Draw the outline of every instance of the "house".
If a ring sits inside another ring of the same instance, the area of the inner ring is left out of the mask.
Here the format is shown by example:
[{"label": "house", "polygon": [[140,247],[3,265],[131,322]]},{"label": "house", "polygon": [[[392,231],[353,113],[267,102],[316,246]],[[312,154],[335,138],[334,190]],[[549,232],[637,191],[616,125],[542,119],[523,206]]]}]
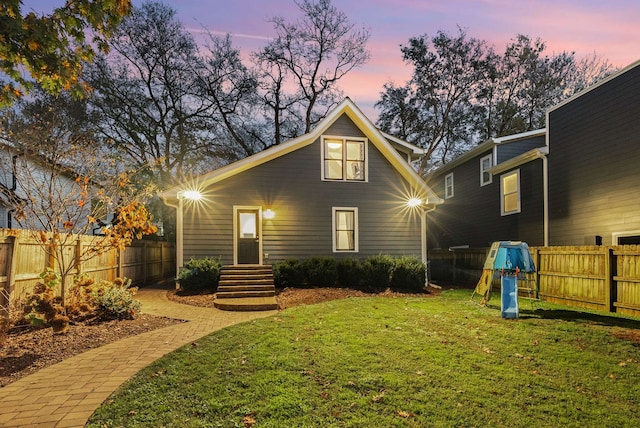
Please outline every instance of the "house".
[{"label": "house", "polygon": [[489,139],[430,174],[427,178],[427,184],[445,201],[438,209],[428,215],[429,238],[429,248],[474,247],[489,247],[493,241],[523,240],[531,245],[542,245],[544,240],[543,221],[543,179],[547,150],[545,139],[546,131],[543,129],[509,136]]},{"label": "house", "polygon": [[[32,150],[26,150],[10,141],[0,138],[0,228],[6,228],[40,230],[52,230],[53,224],[60,230],[64,229],[63,223],[69,221],[75,223],[78,230],[78,225],[86,225],[91,211],[90,204],[82,205],[77,204],[80,192],[75,173],[70,168],[50,162],[42,155]],[[70,207],[71,202],[77,202]]]},{"label": "house", "polygon": [[640,160],[640,60],[548,110],[546,129],[489,140],[432,173],[427,180],[428,185],[445,200],[436,212],[428,214],[429,248],[474,247],[488,247],[492,241],[509,240],[522,240],[533,246],[552,245],[597,245],[640,244],[640,175],[637,171]]},{"label": "house", "polygon": [[382,253],[394,256],[409,255],[426,261],[426,212],[435,208],[441,201],[409,164],[423,153],[420,149],[381,132],[372,123],[350,99],[346,98],[309,133],[198,177],[160,194],[165,203],[177,209],[176,246],[178,268],[191,258],[220,257],[225,265],[271,264],[289,258],[303,259],[315,256],[324,256],[364,258]]},{"label": "house", "polygon": [[584,91],[550,109],[547,114],[549,157],[549,191],[548,209],[549,245],[593,245],[640,244],[640,99],[640,60]]}]

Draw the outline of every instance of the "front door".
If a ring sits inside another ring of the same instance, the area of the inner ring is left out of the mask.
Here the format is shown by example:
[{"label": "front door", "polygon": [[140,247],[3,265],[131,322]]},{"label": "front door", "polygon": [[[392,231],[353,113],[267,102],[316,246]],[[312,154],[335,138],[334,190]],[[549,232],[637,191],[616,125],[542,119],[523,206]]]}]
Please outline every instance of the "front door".
[{"label": "front door", "polygon": [[237,264],[260,264],[260,210],[255,208],[238,208],[236,211],[236,246]]}]

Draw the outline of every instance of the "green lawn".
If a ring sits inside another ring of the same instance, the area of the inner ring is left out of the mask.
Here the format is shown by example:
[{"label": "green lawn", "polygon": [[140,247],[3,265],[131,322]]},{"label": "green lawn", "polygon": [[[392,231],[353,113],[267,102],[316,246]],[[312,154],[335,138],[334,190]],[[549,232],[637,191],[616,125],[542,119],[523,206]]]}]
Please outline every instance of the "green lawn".
[{"label": "green lawn", "polygon": [[487,308],[470,301],[471,290],[454,290],[433,298],[354,298],[285,310],[276,316],[229,328],[211,335],[160,360],[129,381],[94,414],[88,426],[243,427],[352,427],[640,427],[640,346],[615,336],[640,326],[640,320],[578,311],[566,307],[520,300],[520,320],[501,320],[498,295]]}]

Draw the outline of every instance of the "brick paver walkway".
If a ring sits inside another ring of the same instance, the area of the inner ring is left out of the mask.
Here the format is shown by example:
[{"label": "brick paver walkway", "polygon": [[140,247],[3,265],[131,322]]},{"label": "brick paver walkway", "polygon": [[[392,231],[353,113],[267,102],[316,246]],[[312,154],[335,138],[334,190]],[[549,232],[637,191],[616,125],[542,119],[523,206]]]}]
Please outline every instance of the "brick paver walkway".
[{"label": "brick paver walkway", "polygon": [[140,288],[137,297],[141,300],[143,313],[182,319],[190,321],[127,338],[89,351],[39,371],[0,389],[0,427],[82,427],[98,406],[125,381],[147,365],[181,346],[217,330],[242,322],[271,315],[277,311],[257,312],[226,312],[211,308],[204,308],[182,305],[169,301],[166,296],[166,288]]}]

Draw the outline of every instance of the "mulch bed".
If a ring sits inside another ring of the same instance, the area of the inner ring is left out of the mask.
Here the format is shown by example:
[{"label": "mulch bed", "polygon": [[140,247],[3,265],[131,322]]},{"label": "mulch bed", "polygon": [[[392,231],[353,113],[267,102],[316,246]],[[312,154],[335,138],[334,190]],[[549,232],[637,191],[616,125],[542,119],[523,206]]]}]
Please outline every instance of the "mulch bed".
[{"label": "mulch bed", "polygon": [[33,329],[27,326],[12,328],[4,341],[0,342],[0,387],[5,386],[23,377],[85,351],[105,345],[123,338],[182,322],[178,320],[144,314],[139,314],[134,320],[95,320],[90,322],[70,324],[65,333],[54,335],[51,328],[39,329]]}]

